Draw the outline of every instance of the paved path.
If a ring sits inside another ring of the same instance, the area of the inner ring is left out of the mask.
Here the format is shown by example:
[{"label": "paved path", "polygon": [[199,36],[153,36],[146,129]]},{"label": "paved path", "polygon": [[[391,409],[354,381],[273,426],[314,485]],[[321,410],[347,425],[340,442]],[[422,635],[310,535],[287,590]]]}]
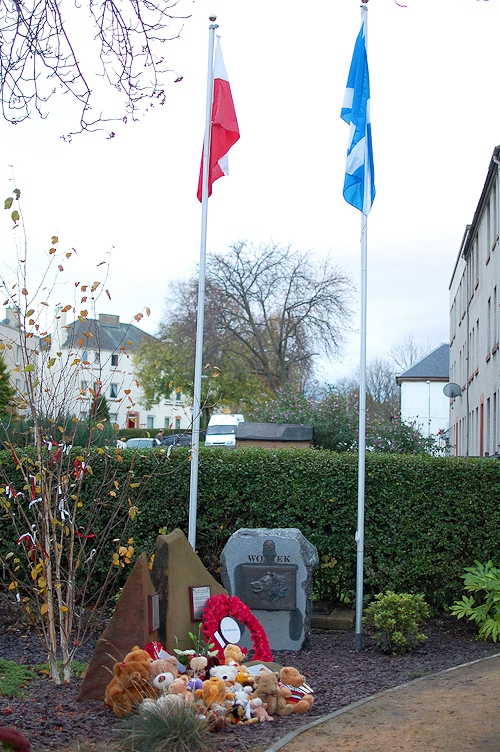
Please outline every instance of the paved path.
[{"label": "paved path", "polygon": [[353,750],[363,752],[435,752],[500,752],[500,654],[419,679],[350,706],[309,724],[301,733],[292,732],[268,748],[267,752],[347,752]]}]

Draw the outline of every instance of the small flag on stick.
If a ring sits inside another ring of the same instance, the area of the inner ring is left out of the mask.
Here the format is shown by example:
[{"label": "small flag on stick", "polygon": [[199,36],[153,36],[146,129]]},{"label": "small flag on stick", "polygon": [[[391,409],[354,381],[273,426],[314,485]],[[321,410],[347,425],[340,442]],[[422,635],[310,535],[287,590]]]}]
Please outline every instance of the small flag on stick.
[{"label": "small flag on stick", "polygon": [[346,201],[367,216],[371,208],[375,196],[374,173],[370,113],[370,93],[369,76],[366,46],[366,27],[364,14],[361,28],[356,41],[347,83],[344,101],[341,113],[341,118],[350,125],[350,135],[347,155],[345,180],[343,194]]},{"label": "small flag on stick", "polygon": [[[228,153],[230,148],[240,137],[238,125],[229,83],[220,46],[219,38],[217,40],[214,64],[214,81],[211,126],[211,133],[208,188],[208,196],[212,195],[212,185],[218,178],[228,175]],[[203,159],[202,155],[197,196],[202,202]]]}]

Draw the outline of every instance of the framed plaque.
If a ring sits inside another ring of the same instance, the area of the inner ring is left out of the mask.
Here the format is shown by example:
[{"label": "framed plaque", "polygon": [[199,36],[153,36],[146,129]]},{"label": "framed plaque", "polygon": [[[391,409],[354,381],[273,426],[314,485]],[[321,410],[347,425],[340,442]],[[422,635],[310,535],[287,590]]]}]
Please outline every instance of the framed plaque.
[{"label": "framed plaque", "polygon": [[200,586],[198,587],[189,587],[190,602],[191,620],[194,621],[199,621],[202,617],[203,611],[210,596],[210,586]]},{"label": "framed plaque", "polygon": [[158,629],[160,625],[159,620],[159,597],[157,593],[152,594],[148,595],[148,611],[149,633],[153,633]]}]

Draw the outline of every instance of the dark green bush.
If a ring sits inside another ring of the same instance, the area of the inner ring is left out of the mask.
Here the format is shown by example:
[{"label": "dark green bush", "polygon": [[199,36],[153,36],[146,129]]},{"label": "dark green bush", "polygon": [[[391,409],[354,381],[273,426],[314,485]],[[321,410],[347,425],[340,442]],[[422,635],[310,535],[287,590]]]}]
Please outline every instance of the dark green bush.
[{"label": "dark green bush", "polygon": [[[451,458],[373,453],[366,460],[365,552],[365,592],[368,597],[385,590],[423,594],[427,603],[434,609],[450,606],[462,593],[461,573],[476,560],[499,560],[500,530],[500,462],[485,458]],[[197,549],[207,568],[217,576],[221,552],[230,534],[242,527],[296,527],[316,546],[321,557],[335,558],[336,565],[319,570],[317,593],[321,597],[339,601],[354,592],[356,564],[357,454],[298,450],[270,450],[251,448],[237,451],[200,449]],[[164,450],[147,450],[138,455],[126,449],[117,476],[129,472],[131,457],[135,455],[134,476],[141,485],[137,503],[141,513],[129,525],[136,553],[152,552],[159,529],[170,531],[179,526],[187,535],[190,473],[189,448],[175,448],[157,470],[153,454]],[[104,457],[97,454],[92,464],[94,475],[85,479],[85,494],[89,504],[102,504],[103,514],[109,514],[113,500],[100,498],[99,476]],[[0,551],[15,550],[17,537],[0,514]],[[10,452],[1,452],[0,463],[9,465],[9,478],[15,472]]]}]

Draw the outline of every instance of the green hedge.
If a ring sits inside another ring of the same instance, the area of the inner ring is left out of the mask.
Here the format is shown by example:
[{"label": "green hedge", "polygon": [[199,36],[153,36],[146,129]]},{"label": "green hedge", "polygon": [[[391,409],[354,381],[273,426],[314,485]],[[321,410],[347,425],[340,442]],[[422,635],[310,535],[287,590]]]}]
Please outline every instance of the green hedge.
[{"label": "green hedge", "polygon": [[[433,608],[448,606],[462,593],[461,572],[475,560],[500,562],[500,462],[485,458],[440,458],[418,455],[369,454],[366,465],[365,560],[365,593],[368,597],[388,588],[401,592],[422,592]],[[315,589],[318,597],[351,598],[355,587],[357,496],[357,454],[323,451],[251,449],[237,450],[200,449],[197,549],[206,566],[217,576],[221,552],[229,535],[241,527],[296,527],[316,546],[326,565],[336,559],[337,565],[317,570]],[[137,503],[142,512],[131,525],[136,551],[152,552],[158,530],[179,527],[187,533],[190,464],[188,449],[177,448],[158,466],[157,449],[137,455],[130,450],[123,451],[124,462],[116,468],[118,473],[127,473],[131,457],[135,456],[134,476],[144,481]],[[87,500],[93,504],[104,460],[100,454],[92,462],[94,475],[86,478]],[[1,550],[10,550],[14,540],[8,522],[0,518]],[[10,453],[0,453],[0,463],[14,473]]]}]

